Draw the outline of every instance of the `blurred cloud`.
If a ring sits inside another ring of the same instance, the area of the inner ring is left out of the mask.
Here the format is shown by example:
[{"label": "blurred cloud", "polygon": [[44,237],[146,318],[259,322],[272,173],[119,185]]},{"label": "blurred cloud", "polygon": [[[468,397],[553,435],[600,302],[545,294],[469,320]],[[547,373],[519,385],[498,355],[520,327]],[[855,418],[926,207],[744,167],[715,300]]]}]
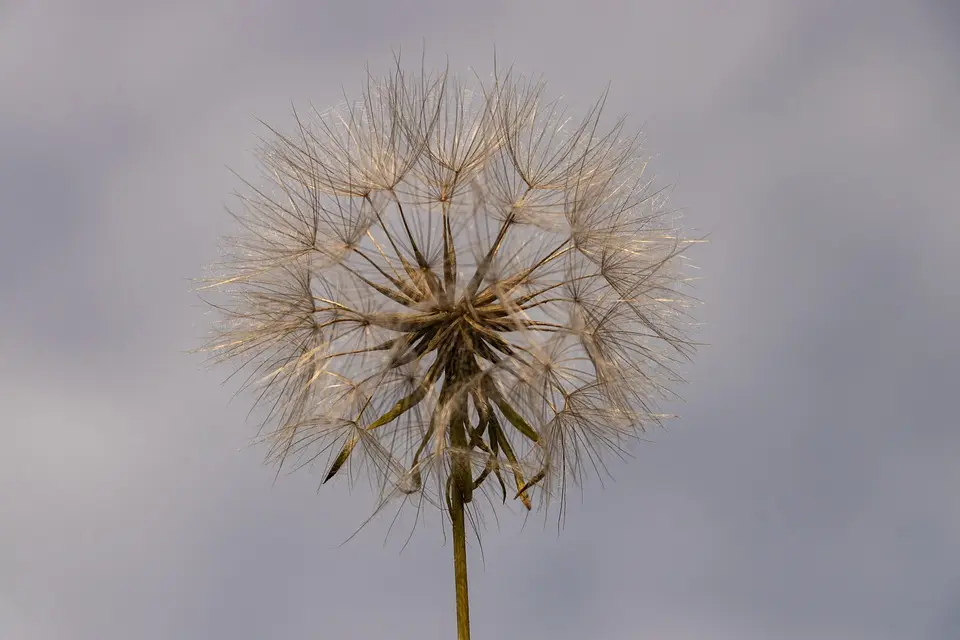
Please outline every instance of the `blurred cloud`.
[{"label": "blurred cloud", "polygon": [[256,118],[285,126],[291,102],[323,106],[358,88],[367,60],[376,73],[399,46],[415,65],[425,39],[429,61],[486,72],[494,51],[522,71],[544,72],[550,89],[583,106],[611,82],[610,113],[627,112],[648,134],[656,166],[691,225],[713,236],[693,257],[701,268],[705,350],[688,372],[682,417],[636,450],[637,460],[615,467],[616,484],[589,484],[558,538],[554,522],[506,516],[471,550],[474,635],[567,638],[954,638],[960,636],[960,509],[955,498],[960,444],[951,394],[960,379],[960,308],[955,285],[960,133],[953,124],[960,105],[957,14],[950,2],[660,2],[404,3],[184,2],[144,3],[9,2],[0,12],[0,400],[6,439],[0,457],[0,636],[30,640],[74,638],[448,637],[453,624],[449,552],[435,516],[400,554],[407,530],[401,526],[382,547],[389,517],[338,548],[368,514],[368,496],[340,485],[315,494],[318,474],[274,475],[247,444],[256,427],[246,420],[247,401],[182,352],[198,344],[211,318],[189,289],[230,225],[222,207],[237,184],[224,165],[251,176]]}]

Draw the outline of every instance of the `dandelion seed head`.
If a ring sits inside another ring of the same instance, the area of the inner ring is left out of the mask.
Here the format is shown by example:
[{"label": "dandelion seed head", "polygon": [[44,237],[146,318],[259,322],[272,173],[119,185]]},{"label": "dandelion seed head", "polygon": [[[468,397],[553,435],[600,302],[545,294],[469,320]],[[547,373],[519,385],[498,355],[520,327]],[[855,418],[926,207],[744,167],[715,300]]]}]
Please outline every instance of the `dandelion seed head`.
[{"label": "dandelion seed head", "polygon": [[657,403],[670,397],[675,365],[693,353],[685,312],[691,301],[680,289],[687,241],[648,172],[638,137],[625,136],[623,122],[601,129],[602,98],[581,120],[573,119],[559,102],[546,100],[544,83],[508,73],[470,84],[448,74],[409,74],[398,67],[384,79],[370,78],[359,101],[296,117],[291,134],[271,128],[259,151],[263,183],[246,183],[235,216],[241,231],[224,243],[226,257],[211,285],[225,293],[221,320],[208,347],[214,361],[231,362],[257,392],[256,405],[265,408],[264,436],[273,463],[324,464],[324,482],[340,474],[367,477],[384,498],[415,495],[443,509],[445,494],[456,490],[468,504],[475,492],[545,506],[593,471],[602,472],[609,455],[622,456],[646,426],[662,420]]}]

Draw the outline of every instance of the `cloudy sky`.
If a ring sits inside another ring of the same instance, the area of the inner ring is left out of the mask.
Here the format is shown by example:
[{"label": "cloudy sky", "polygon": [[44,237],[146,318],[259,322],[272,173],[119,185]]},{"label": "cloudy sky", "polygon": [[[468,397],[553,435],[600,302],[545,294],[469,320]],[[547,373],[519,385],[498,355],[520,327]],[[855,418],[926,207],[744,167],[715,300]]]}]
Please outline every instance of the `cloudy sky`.
[{"label": "cloudy sky", "polygon": [[489,71],[494,50],[524,71],[543,72],[552,91],[584,106],[611,83],[610,109],[646,131],[656,170],[690,227],[712,239],[691,255],[701,268],[701,340],[710,344],[687,371],[680,417],[635,450],[636,460],[614,467],[616,483],[589,484],[560,535],[552,524],[507,513],[470,552],[475,638],[942,640],[960,638],[960,431],[955,407],[960,368],[957,236],[960,231],[960,13],[950,1],[501,1],[416,0],[397,2],[6,0],[0,10],[0,637],[21,640],[352,638],[441,639],[453,635],[452,565],[438,517],[419,527],[409,546],[380,519],[342,547],[373,506],[368,495],[339,485],[316,492],[320,472],[280,476],[261,464],[246,401],[186,350],[200,345],[211,317],[189,289],[231,223],[223,208],[237,183],[226,167],[250,175],[258,118],[286,127],[292,104],[328,104],[359,88],[366,64],[384,71],[397,47],[449,60],[453,69]]}]

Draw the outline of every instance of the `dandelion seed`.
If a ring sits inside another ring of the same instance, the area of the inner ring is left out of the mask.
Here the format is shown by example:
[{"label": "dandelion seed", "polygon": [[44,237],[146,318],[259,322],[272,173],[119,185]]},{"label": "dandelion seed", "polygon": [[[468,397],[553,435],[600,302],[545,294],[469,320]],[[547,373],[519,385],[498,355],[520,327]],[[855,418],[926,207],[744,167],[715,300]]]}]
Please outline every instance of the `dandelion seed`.
[{"label": "dandelion seed", "polygon": [[602,471],[610,454],[621,455],[646,426],[663,419],[656,406],[677,378],[671,367],[694,350],[686,335],[680,256],[689,245],[645,171],[637,137],[624,137],[622,121],[606,132],[600,129],[602,98],[579,123],[571,120],[559,103],[545,100],[543,84],[507,72],[474,89],[445,73],[409,75],[398,66],[384,81],[370,78],[360,102],[303,118],[296,114],[293,135],[273,130],[260,151],[265,184],[248,184],[236,216],[243,232],[227,242],[227,258],[209,285],[227,291],[229,300],[209,349],[214,360],[234,363],[260,391],[256,403],[266,407],[265,435],[272,461],[326,462],[323,483],[349,472],[369,476],[383,498],[418,496],[448,513],[453,528],[459,638],[469,638],[465,533],[467,510],[478,513],[477,491],[526,507],[564,501],[569,483],[580,484],[590,468]]}]

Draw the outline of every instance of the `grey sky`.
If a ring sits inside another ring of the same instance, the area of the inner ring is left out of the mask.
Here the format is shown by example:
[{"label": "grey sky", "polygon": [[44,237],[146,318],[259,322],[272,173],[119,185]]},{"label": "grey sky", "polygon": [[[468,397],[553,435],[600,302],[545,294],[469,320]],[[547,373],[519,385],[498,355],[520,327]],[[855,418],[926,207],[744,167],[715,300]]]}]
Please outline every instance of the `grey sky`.
[{"label": "grey sky", "polygon": [[960,436],[954,407],[960,374],[959,252],[960,14],[949,2],[817,1],[509,2],[155,2],[17,0],[0,3],[0,423],[0,638],[26,639],[448,638],[453,632],[452,561],[435,516],[400,554],[406,528],[382,545],[390,519],[381,519],[340,549],[373,505],[364,491],[330,486],[316,494],[319,472],[274,477],[248,442],[256,426],[244,420],[249,397],[229,401],[235,388],[182,352],[200,343],[211,317],[188,290],[231,222],[222,207],[237,184],[224,165],[251,176],[256,117],[285,127],[292,103],[326,105],[358,90],[366,63],[382,71],[396,47],[417,56],[424,38],[432,61],[448,53],[453,69],[489,71],[493,50],[522,70],[545,73],[550,90],[584,106],[611,83],[610,111],[645,129],[661,182],[671,183],[688,225],[713,237],[692,255],[705,279],[698,287],[706,347],[688,373],[678,420],[652,435],[630,463],[614,465],[615,483],[587,485],[583,505],[575,500],[564,531],[507,515],[484,536],[484,565],[475,544],[470,553],[475,638],[630,639],[954,639],[960,637]]}]

